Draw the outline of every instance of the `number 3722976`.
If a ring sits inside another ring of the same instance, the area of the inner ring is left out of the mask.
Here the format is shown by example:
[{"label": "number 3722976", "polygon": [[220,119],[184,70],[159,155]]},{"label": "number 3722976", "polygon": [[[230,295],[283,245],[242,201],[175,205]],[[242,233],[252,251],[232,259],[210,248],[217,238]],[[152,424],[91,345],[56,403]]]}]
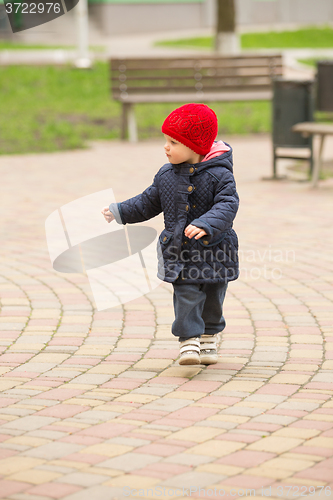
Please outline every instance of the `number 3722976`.
[{"label": "number 3722976", "polygon": [[16,13],[37,14],[48,13],[53,12],[58,14],[61,10],[60,3],[28,3],[23,3],[9,2],[5,4],[7,14]]}]

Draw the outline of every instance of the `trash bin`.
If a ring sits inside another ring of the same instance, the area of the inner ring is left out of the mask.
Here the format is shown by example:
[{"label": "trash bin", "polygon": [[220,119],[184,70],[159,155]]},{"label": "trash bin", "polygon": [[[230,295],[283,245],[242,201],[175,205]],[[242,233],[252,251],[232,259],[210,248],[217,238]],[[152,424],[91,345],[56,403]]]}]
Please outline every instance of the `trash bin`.
[{"label": "trash bin", "polygon": [[273,79],[273,87],[272,118],[273,122],[272,126],[273,146],[273,178],[277,179],[276,164],[278,158],[304,159],[304,156],[288,153],[278,153],[277,149],[283,148],[294,149],[299,151],[306,148],[309,152],[309,155],[305,157],[310,162],[309,175],[311,175],[313,166],[313,156],[312,137],[305,138],[299,134],[291,132],[291,127],[297,123],[313,121],[314,109],[314,80],[307,81],[293,80],[288,80],[281,77]]},{"label": "trash bin", "polygon": [[333,110],[333,61],[330,60],[317,61],[317,111],[332,112]]}]

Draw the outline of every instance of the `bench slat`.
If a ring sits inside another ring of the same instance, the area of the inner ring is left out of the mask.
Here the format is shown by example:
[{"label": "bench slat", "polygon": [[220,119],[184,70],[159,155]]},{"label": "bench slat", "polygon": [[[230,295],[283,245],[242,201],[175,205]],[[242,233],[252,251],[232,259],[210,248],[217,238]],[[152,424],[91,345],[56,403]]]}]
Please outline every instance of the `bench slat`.
[{"label": "bench slat", "polygon": [[260,61],[262,60],[267,61],[275,59],[281,59],[282,57],[280,53],[270,54],[244,54],[240,55],[230,56],[223,56],[214,54],[194,56],[193,55],[173,57],[168,56],[152,57],[141,57],[134,58],[128,57],[113,57],[111,61],[118,62],[126,62],[127,65],[148,63],[154,66],[157,63],[162,65],[169,64],[176,62],[183,62],[187,64],[190,61],[194,61],[197,63],[208,61],[228,61],[232,63],[239,61],[243,61],[256,60]]},{"label": "bench slat", "polygon": [[174,58],[167,57],[151,58],[115,58],[110,61],[111,78],[111,88],[114,99],[122,103],[123,114],[122,123],[122,138],[125,138],[128,130],[130,141],[137,141],[137,132],[133,105],[141,103],[162,103],[211,102],[244,101],[271,100],[273,95],[272,86],[273,77],[282,76],[282,59],[281,54],[259,55],[243,54],[238,56],[222,57],[215,54],[189,57],[185,56]]},{"label": "bench slat", "polygon": [[[151,81],[166,80],[164,81],[173,80],[198,80],[213,79],[227,77],[261,77],[266,76],[270,77],[271,73],[268,68],[262,68],[260,72],[257,67],[252,70],[241,68],[239,70],[231,72],[232,71],[217,71],[211,74],[200,73],[200,75],[189,73],[176,75],[164,74],[157,75],[145,74],[134,74],[130,72],[126,72],[126,75],[114,72],[111,78],[112,82],[126,81],[145,80]],[[281,71],[282,73],[282,66]]]},{"label": "bench slat", "polygon": [[195,88],[194,86],[168,86],[150,87],[146,86],[142,87],[139,86],[127,88],[126,89],[125,85],[123,89],[118,90],[118,92],[128,92],[140,94],[144,93],[148,93],[151,95],[157,93],[159,94],[164,93],[177,93],[178,91],[182,92],[187,93],[195,91],[195,90],[203,92],[217,92],[221,90],[221,88],[228,92],[228,89],[239,91],[238,90],[254,91],[257,90],[265,90],[270,88],[270,82],[247,84],[241,84],[234,82],[224,82],[223,85],[206,85]]},{"label": "bench slat", "polygon": [[214,93],[188,93],[166,94],[143,95],[135,94],[125,97],[113,97],[120,102],[131,104],[148,103],[155,103],[202,102],[218,102],[241,101],[270,100],[273,94],[272,90],[266,90],[264,91],[253,91],[249,92],[243,91],[233,92],[235,91]]}]

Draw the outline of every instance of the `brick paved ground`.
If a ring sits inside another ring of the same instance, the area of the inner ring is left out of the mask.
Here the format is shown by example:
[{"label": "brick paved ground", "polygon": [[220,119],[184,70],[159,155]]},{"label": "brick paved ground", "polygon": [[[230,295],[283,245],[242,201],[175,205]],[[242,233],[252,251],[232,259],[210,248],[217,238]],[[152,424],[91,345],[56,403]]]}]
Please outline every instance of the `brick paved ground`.
[{"label": "brick paved ground", "polygon": [[[248,488],[272,498],[288,498],[317,489],[313,498],[328,498],[333,482],[333,253],[333,183],[322,180],[317,190],[310,190],[307,182],[261,182],[260,177],[270,172],[270,143],[268,137],[228,138],[235,150],[235,174],[242,203],[235,224],[240,240],[241,278],[229,286],[225,307],[227,326],[223,334],[218,365],[183,367],[177,363],[177,342],[169,331],[173,316],[171,285],[165,284],[143,297],[118,308],[97,312],[94,308],[86,275],[57,273],[51,268],[43,226],[48,215],[62,205],[83,196],[112,187],[118,200],[134,195],[149,185],[156,170],[165,162],[161,141],[131,144],[100,142],[88,150],[49,154],[0,157],[1,192],[0,338],[0,387],[2,394],[0,409],[0,498],[15,500],[92,500],[187,497],[188,491],[175,488],[192,488],[191,497],[199,497],[199,489],[224,489],[226,498],[244,497]],[[162,229],[161,216],[147,224]],[[222,494],[210,492],[212,498],[222,498]],[[327,154],[332,154],[332,143],[328,143]]]}]

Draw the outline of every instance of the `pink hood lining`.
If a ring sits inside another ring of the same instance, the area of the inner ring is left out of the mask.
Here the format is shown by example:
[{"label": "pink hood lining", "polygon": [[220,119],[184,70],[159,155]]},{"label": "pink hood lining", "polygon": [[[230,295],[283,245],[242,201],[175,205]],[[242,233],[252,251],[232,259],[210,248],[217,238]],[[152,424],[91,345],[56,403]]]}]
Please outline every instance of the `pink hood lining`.
[{"label": "pink hood lining", "polygon": [[219,140],[219,141],[213,143],[213,144],[208,154],[203,158],[202,162],[209,160],[222,154],[230,150],[230,149],[223,141]]}]

